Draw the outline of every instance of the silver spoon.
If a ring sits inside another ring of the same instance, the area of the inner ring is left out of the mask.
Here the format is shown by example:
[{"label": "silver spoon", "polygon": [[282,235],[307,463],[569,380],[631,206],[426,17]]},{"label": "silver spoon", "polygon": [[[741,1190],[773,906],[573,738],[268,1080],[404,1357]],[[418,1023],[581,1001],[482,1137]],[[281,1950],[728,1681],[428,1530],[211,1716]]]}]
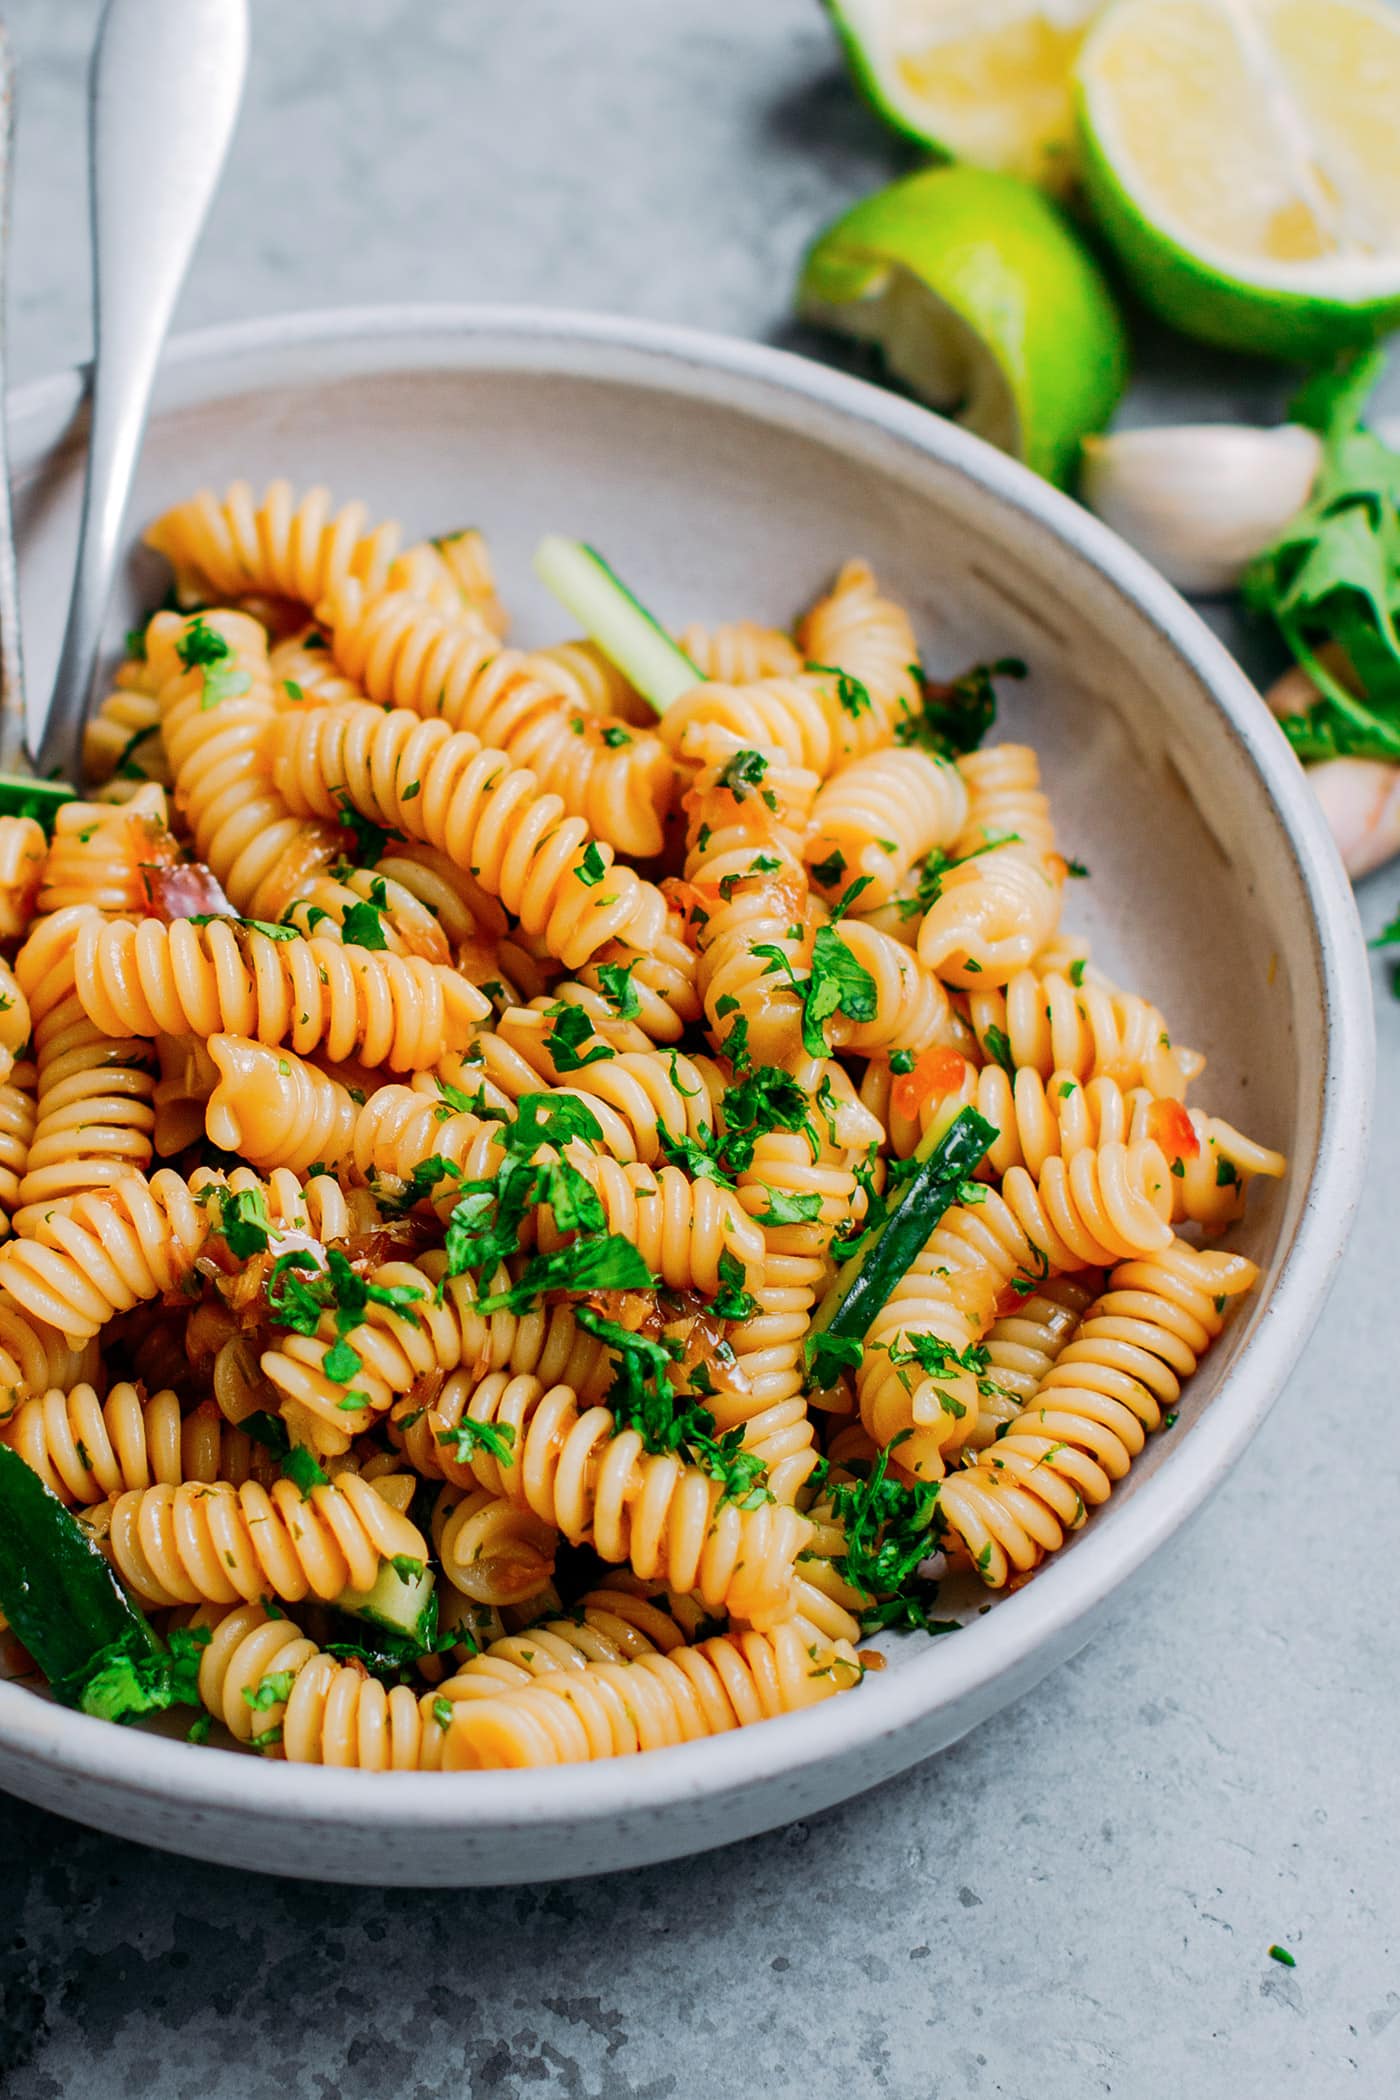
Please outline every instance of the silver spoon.
[{"label": "silver spoon", "polygon": [[91,388],[91,429],[75,577],[61,655],[51,695],[25,694],[26,740],[36,775],[58,772],[78,781],[82,733],[121,547],[124,520],[162,344],[230,143],[242,93],[248,46],[247,0],[108,0],[99,29],[90,79],[90,165],[95,341]]},{"label": "silver spoon", "polygon": [[0,770],[11,771],[22,755],[25,728],[23,663],[5,404],[7,394],[4,303],[5,281],[4,258],[8,255],[14,136],[15,68],[8,36],[0,23]]}]

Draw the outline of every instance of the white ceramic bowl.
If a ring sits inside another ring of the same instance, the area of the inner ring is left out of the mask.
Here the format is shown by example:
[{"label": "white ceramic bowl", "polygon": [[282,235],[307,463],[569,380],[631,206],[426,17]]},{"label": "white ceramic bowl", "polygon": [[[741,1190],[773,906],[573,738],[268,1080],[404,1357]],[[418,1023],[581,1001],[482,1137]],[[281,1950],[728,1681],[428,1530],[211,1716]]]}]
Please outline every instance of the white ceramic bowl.
[{"label": "white ceramic bowl", "polygon": [[[1363,1170],[1372,1061],[1369,985],[1351,894],[1302,774],[1255,692],[1199,620],[1155,573],[1088,514],[988,447],[895,397],[770,349],[651,326],[545,312],[425,308],[281,318],[185,338],[170,347],[139,477],[132,527],[201,486],[281,475],[357,495],[421,533],[477,523],[488,530],[521,633],[543,641],[564,631],[528,571],[534,541],[549,528],[591,539],[669,622],[748,615],[786,622],[853,550],[911,607],[930,662],[943,670],[1006,652],[1028,658],[1034,676],[1005,706],[1006,726],[1038,744],[1065,848],[1090,865],[1092,880],[1071,886],[1067,916],[1094,936],[1096,958],[1159,1002],[1178,1037],[1210,1054],[1198,1097],[1292,1156],[1286,1183],[1256,1185],[1242,1242],[1264,1267],[1263,1283],[1189,1389],[1176,1431],[1154,1441],[1123,1490],[1032,1583],[950,1638],[891,1643],[891,1667],[816,1711],[690,1747],[551,1773],[380,1777],[271,1763],[108,1726],[0,1684],[0,1785],[64,1815],[183,1853],[281,1873],[380,1884],[485,1884],[577,1875],[659,1860],[744,1837],[864,1790],[958,1738],[1083,1644],[1104,1604],[1201,1504],[1239,1456],[1297,1359],[1343,1246]],[[50,675],[65,596],[81,465],[80,378],[73,373],[26,389],[11,402],[31,676]],[[137,556],[112,639],[160,592],[164,578]]]}]

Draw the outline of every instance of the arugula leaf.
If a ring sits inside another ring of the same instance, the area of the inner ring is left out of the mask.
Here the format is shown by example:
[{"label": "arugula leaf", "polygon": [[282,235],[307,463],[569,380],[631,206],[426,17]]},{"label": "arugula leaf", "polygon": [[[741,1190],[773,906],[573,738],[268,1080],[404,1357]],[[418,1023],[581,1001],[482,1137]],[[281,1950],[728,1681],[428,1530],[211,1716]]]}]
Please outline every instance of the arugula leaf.
[{"label": "arugula leaf", "polygon": [[[656,1341],[620,1326],[588,1306],[580,1306],[574,1314],[579,1327],[609,1344],[617,1374],[606,1399],[618,1430],[635,1429],[646,1450],[654,1454],[673,1453],[686,1463],[695,1465],[721,1484],[720,1505],[730,1501],[745,1510],[773,1499],[762,1459],[742,1449],[745,1430],[742,1423],[717,1438],[713,1415],[693,1396],[677,1389],[668,1373],[683,1351],[680,1343],[666,1336]],[[697,1387],[703,1365],[693,1375]]]},{"label": "arugula leaf", "polygon": [[580,861],[573,870],[577,879],[586,887],[594,887],[602,881],[607,871],[607,865],[597,842],[591,840]]},{"label": "arugula leaf", "polygon": [[[751,791],[762,786],[768,770],[768,760],[761,752],[749,749],[741,749],[733,754],[718,770],[716,778],[717,785],[728,789],[735,802],[743,801]],[[766,794],[764,798],[772,803],[772,797]]]},{"label": "arugula leaf", "polygon": [[817,1388],[826,1388],[835,1384],[845,1368],[858,1368],[863,1361],[864,1345],[860,1338],[824,1330],[809,1338],[807,1349],[811,1382]]},{"label": "arugula leaf", "polygon": [[1273,621],[1287,647],[1319,689],[1320,698],[1302,714],[1286,718],[1282,725],[1299,756],[1308,762],[1339,755],[1400,760],[1400,455],[1361,422],[1363,405],[1383,366],[1383,354],[1378,350],[1346,358],[1308,382],[1292,408],[1293,417],[1318,431],[1323,441],[1322,466],[1308,502],[1269,548],[1250,564],[1242,584],[1247,605]]},{"label": "arugula leaf", "polygon": [[658,1125],[658,1141],[663,1155],[668,1162],[682,1168],[695,1180],[710,1180],[724,1187],[732,1187],[733,1183],[718,1157],[716,1135],[713,1130],[705,1129],[697,1139],[685,1134],[673,1136],[663,1120]]},{"label": "arugula leaf", "polygon": [[150,1654],[137,1654],[121,1641],[99,1652],[85,1681],[78,1702],[82,1712],[100,1719],[123,1721],[180,1704],[199,1706],[198,1676],[201,1652],[211,1638],[210,1628],[176,1628],[170,1632],[168,1649]]}]

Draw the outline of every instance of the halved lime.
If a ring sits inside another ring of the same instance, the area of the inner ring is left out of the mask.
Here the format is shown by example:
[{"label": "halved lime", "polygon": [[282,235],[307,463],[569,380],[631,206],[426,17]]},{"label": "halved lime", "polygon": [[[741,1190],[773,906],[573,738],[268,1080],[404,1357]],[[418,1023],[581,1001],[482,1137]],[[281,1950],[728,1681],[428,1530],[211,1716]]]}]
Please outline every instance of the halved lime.
[{"label": "halved lime", "polygon": [[1124,332],[1110,293],[1092,257],[1054,204],[1039,189],[1009,176],[965,165],[918,172],[859,203],[820,235],[805,259],[798,290],[799,311],[810,321],[880,345],[890,370],[929,403],[1057,482],[1072,478],[1083,436],[1105,424],[1124,387],[1127,362]]},{"label": "halved lime", "polygon": [[1072,70],[1088,23],[1102,0],[930,0],[827,0],[857,85],[879,114],[903,134],[944,155],[1023,176],[1056,190],[1066,188],[1073,171]]},{"label": "halved lime", "polygon": [[1310,359],[1368,340],[1400,322],[1400,16],[1380,0],[1117,0],[1095,25],[1082,50],[1077,77],[1084,176],[1094,209],[1146,301],[1173,324],[1210,342],[1287,358]]}]

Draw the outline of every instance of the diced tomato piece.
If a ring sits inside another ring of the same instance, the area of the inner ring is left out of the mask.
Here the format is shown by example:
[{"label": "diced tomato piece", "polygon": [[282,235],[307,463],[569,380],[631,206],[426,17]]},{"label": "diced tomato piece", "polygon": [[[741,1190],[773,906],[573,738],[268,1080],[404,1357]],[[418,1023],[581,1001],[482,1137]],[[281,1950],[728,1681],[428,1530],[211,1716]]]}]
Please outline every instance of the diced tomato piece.
[{"label": "diced tomato piece", "polygon": [[941,1046],[927,1049],[921,1053],[912,1071],[896,1077],[892,1091],[892,1106],[899,1115],[911,1119],[918,1115],[925,1102],[941,1098],[956,1091],[963,1085],[968,1068],[967,1060],[954,1050]]},{"label": "diced tomato piece", "polygon": [[1150,1135],[1156,1141],[1169,1163],[1187,1157],[1196,1158],[1200,1151],[1200,1144],[1188,1113],[1180,1102],[1172,1099],[1160,1099],[1153,1102],[1148,1112],[1147,1122]]}]

